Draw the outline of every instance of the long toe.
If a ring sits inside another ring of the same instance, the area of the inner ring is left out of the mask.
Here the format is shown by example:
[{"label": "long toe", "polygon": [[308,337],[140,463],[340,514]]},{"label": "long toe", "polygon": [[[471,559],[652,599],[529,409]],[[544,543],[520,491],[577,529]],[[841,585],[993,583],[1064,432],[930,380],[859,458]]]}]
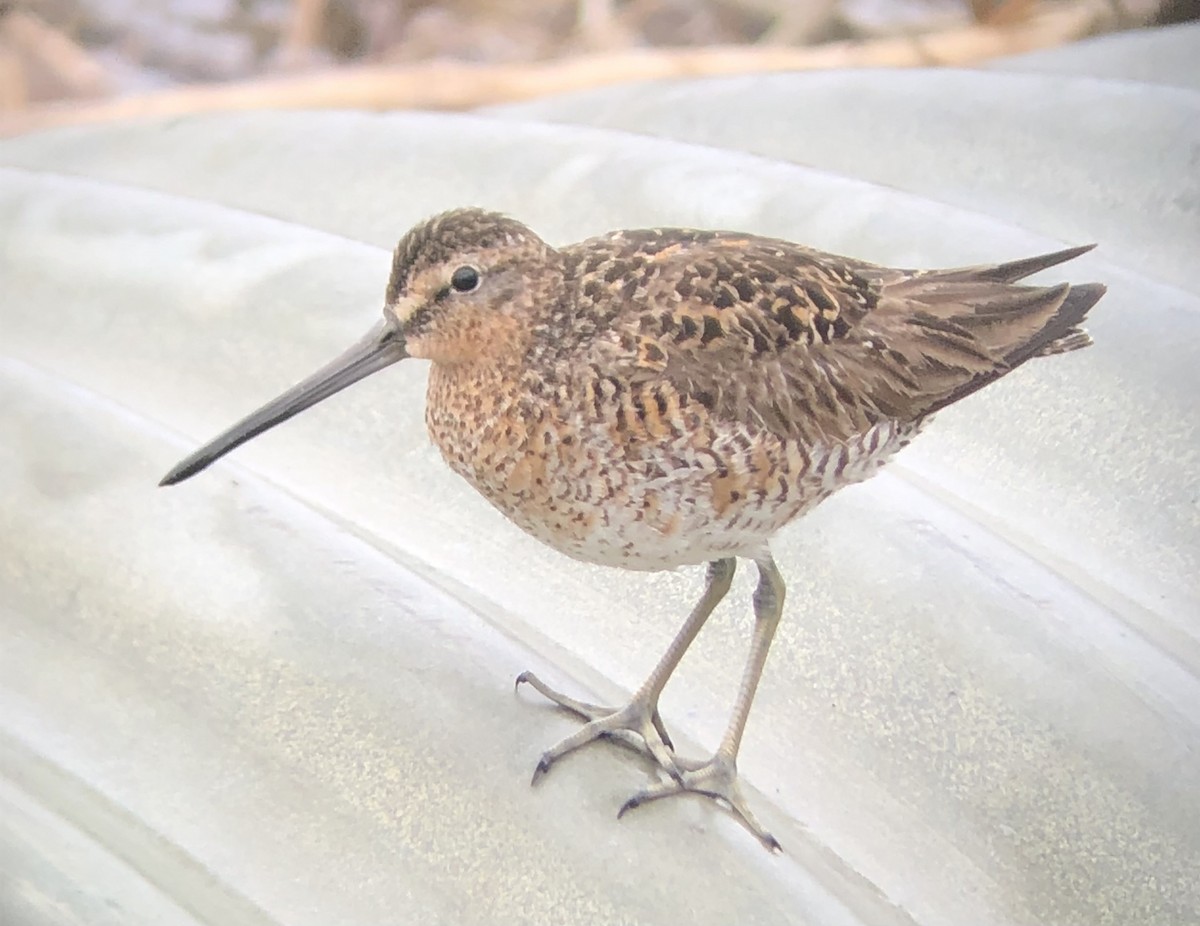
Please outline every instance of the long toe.
[{"label": "long toe", "polygon": [[586,721],[594,720],[613,712],[613,709],[580,700],[562,693],[544,683],[533,672],[525,671],[518,675],[515,681],[515,690],[519,690],[522,684],[527,684],[556,705]]},{"label": "long toe", "polygon": [[719,755],[701,764],[690,765],[684,761],[680,775],[663,779],[631,796],[618,811],[618,817],[644,804],[669,797],[690,794],[696,794],[712,800],[729,810],[740,823],[755,836],[768,851],[781,852],[781,846],[777,839],[762,826],[749,808],[739,787],[735,763]]},{"label": "long toe", "polygon": [[649,757],[673,778],[682,773],[675,761],[670,743],[656,706],[649,698],[636,696],[625,706],[618,708],[606,707],[579,700],[563,694],[545,684],[532,673],[524,672],[517,678],[516,685],[528,684],[553,703],[586,721],[582,727],[543,753],[533,774],[533,783],[537,782],[557,761],[569,753],[599,739],[611,738]]}]

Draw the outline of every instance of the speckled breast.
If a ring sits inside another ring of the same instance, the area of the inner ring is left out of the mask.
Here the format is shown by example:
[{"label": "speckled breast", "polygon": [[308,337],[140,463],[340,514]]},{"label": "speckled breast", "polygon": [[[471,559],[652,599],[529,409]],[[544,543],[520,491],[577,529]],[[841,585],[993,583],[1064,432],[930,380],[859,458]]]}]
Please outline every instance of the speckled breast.
[{"label": "speckled breast", "polygon": [[480,373],[434,367],[430,377],[426,413],[427,430],[449,465],[518,526],[555,549],[585,562],[646,570],[666,569],[731,556],[756,554],[776,531],[844,485],[865,479],[915,435],[918,426],[885,422],[850,442],[808,448],[742,424],[716,425],[694,410],[654,429],[633,427],[612,406],[585,401],[580,391],[564,388],[551,396],[489,380]]}]

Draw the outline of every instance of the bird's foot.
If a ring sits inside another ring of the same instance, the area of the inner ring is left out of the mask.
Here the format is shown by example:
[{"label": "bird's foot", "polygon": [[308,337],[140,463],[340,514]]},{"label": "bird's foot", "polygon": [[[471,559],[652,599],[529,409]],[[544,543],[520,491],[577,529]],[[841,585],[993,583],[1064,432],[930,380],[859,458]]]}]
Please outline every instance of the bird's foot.
[{"label": "bird's foot", "polygon": [[545,684],[531,672],[523,672],[516,678],[516,687],[526,683],[557,705],[586,721],[584,726],[543,753],[534,772],[532,783],[536,784],[560,758],[598,739],[612,738],[650,757],[673,778],[682,774],[673,756],[673,745],[660,717],[656,704],[650,698],[637,696],[623,707],[615,709],[585,702],[563,694]]},{"label": "bird's foot", "polygon": [[719,753],[711,759],[701,762],[676,760],[681,774],[660,781],[636,793],[628,799],[618,812],[618,817],[633,809],[655,800],[678,795],[692,793],[707,797],[730,810],[736,819],[759,840],[769,852],[782,852],[780,843],[759,822],[747,805],[737,781],[736,763],[731,759]]}]

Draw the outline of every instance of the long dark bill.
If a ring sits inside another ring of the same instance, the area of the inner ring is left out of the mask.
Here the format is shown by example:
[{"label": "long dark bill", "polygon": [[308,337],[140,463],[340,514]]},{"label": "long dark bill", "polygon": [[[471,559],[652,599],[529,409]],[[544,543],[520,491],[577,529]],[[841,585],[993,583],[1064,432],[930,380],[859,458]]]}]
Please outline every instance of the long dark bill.
[{"label": "long dark bill", "polygon": [[404,339],[388,321],[384,319],[350,348],[315,373],[248,416],[181,461],[161,479],[159,486],[173,485],[192,476],[245,442],[366,377],[406,357]]}]

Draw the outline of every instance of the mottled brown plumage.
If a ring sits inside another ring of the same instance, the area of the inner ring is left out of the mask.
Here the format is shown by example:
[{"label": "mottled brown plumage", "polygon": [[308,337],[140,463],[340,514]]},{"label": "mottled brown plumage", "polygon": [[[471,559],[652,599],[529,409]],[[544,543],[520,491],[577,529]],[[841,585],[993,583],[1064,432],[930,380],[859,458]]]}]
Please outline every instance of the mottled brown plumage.
[{"label": "mottled brown plumage", "polygon": [[[181,463],[163,482],[186,478],[241,442],[364,376],[406,356],[432,360],[426,407],[427,430],[451,467],[523,529],[564,553],[586,561],[642,570],[710,563],[706,591],[670,649],[628,706],[614,711],[562,696],[528,674],[520,678],[589,723],[542,757],[539,774],[570,750],[611,732],[635,732],[669,777],[636,796],[623,809],[666,794],[695,791],[724,800],[768,847],[777,845],[747,810],[735,783],[735,762],[744,724],[782,604],[783,584],[766,545],[776,531],[842,486],[866,478],[914,436],[933,414],[1033,358],[1087,346],[1083,318],[1105,290],[1098,284],[1025,287],[1018,280],[1088,251],[1087,246],[1000,265],[940,271],[891,270],[774,239],[732,233],[673,229],[622,231],[556,249],[517,221],[481,210],[456,210],[421,223],[402,239],[395,252],[382,323],[349,352]],[[676,758],[657,712],[657,698],[683,652],[730,584],[735,557],[753,558],[759,567],[754,644],[728,731],[714,758],[697,764]]]}]

